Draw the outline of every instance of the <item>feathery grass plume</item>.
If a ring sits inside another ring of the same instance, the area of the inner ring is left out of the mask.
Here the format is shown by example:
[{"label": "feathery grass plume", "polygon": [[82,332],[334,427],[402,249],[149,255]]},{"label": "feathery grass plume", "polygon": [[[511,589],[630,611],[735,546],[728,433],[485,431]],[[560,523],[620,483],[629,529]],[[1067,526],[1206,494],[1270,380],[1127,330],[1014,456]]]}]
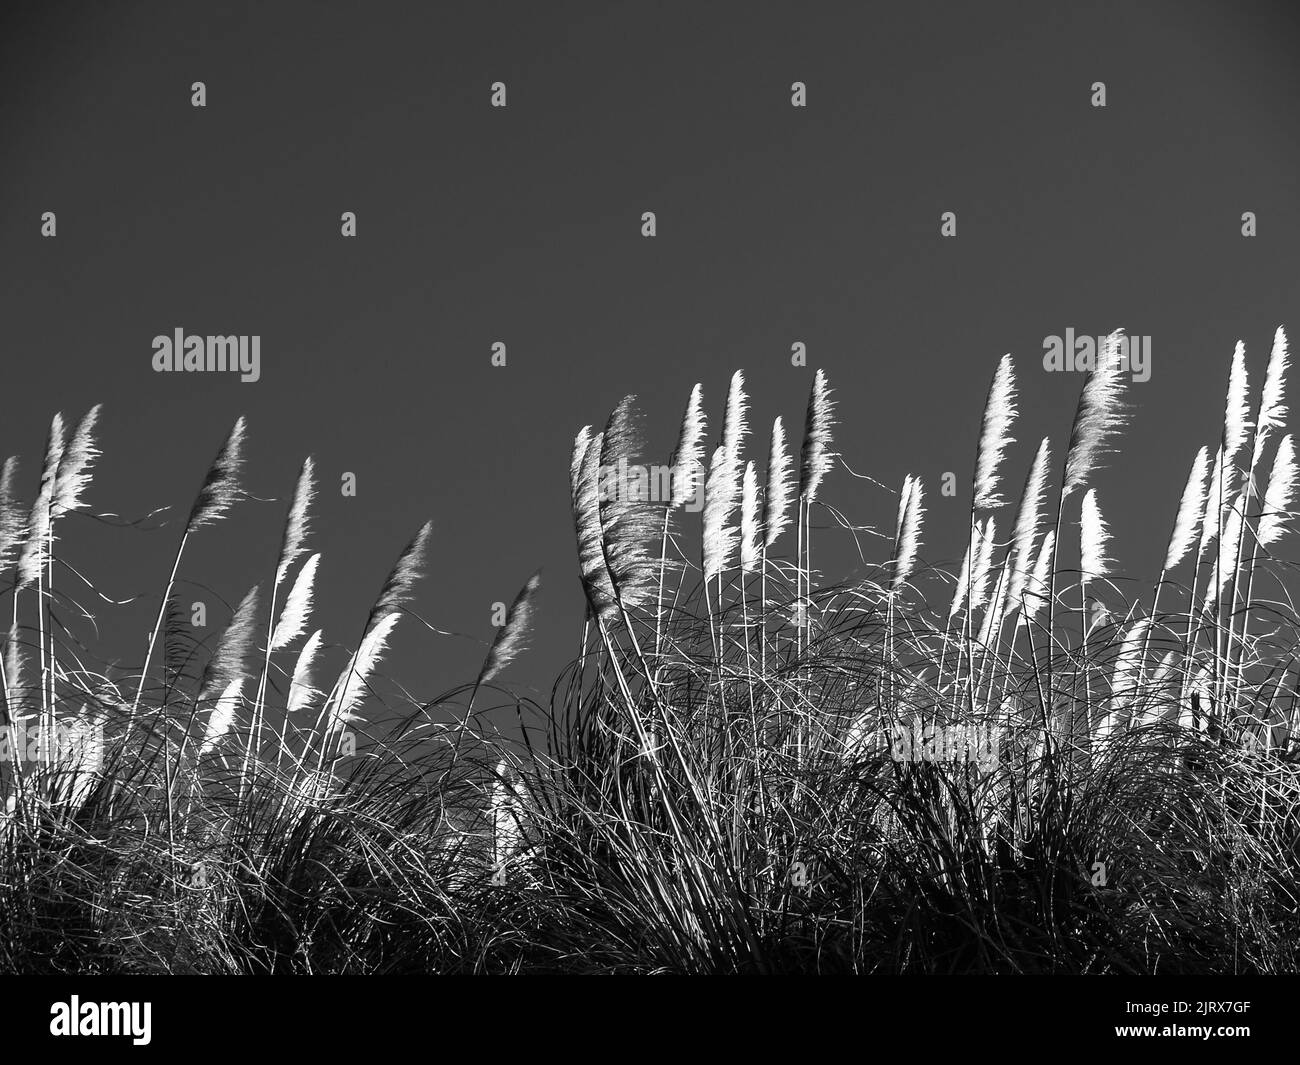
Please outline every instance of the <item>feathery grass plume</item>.
[{"label": "feathery grass plume", "polygon": [[703,514],[703,536],[702,557],[704,578],[710,579],[718,575],[729,566],[737,547],[738,533],[730,518],[735,508],[738,491],[735,474],[737,466],[728,458],[726,446],[719,446],[714,451],[706,484],[705,504]]},{"label": "feathery grass plume", "polygon": [[1217,540],[1228,504],[1219,498],[1226,493],[1223,479],[1224,451],[1221,445],[1217,452],[1213,469],[1207,488],[1201,522],[1200,539],[1198,549],[1198,559],[1206,557],[1209,547]]},{"label": "feathery grass plume", "polygon": [[514,661],[525,648],[540,586],[540,570],[537,570],[527,581],[517,594],[507,612],[505,621],[495,636],[476,683],[476,688],[489,681]]},{"label": "feathery grass plume", "polygon": [[767,477],[764,495],[763,525],[765,534],[764,547],[769,549],[791,521],[790,506],[794,494],[793,459],[788,449],[782,420],[779,416],[774,419],[770,440],[767,463]]},{"label": "feathery grass plume", "polygon": [[1197,541],[1199,524],[1205,511],[1206,476],[1208,471],[1208,450],[1203,445],[1199,450],[1188,477],[1168,544],[1163,570],[1169,571],[1178,565]]},{"label": "feathery grass plume", "polygon": [[241,416],[236,421],[216,457],[194,502],[185,527],[185,535],[222,519],[244,495],[238,479],[242,468],[246,428],[246,420]]},{"label": "feathery grass plume", "polygon": [[276,587],[283,583],[293,562],[305,552],[305,543],[309,530],[309,510],[315,495],[314,474],[314,460],[309,455],[304,461],[291,501],[283,534],[279,562],[276,575]]},{"label": "feathery grass plume", "polygon": [[1265,378],[1261,399],[1260,411],[1252,458],[1251,469],[1256,468],[1265,442],[1271,429],[1285,430],[1288,408],[1285,402],[1285,380],[1289,367],[1288,337],[1280,326],[1276,331]]},{"label": "feathery grass plume", "polygon": [[194,667],[198,664],[196,652],[202,641],[191,621],[191,607],[181,602],[181,596],[173,594],[165,607],[161,642],[162,658],[162,674],[165,686],[170,689],[188,687],[187,681]]},{"label": "feathery grass plume", "polygon": [[738,369],[733,375],[730,383],[724,417],[722,436],[722,444],[727,450],[731,460],[739,470],[744,438],[748,431],[747,415],[748,409],[748,398],[744,388],[744,372]]},{"label": "feathery grass plume", "polygon": [[1086,582],[1102,579],[1110,573],[1113,562],[1106,554],[1111,538],[1110,530],[1101,513],[1094,489],[1089,489],[1084,496],[1081,512],[1081,579]]},{"label": "feathery grass plume", "polygon": [[569,474],[571,497],[577,497],[582,480],[582,472],[584,460],[591,442],[591,425],[583,427],[575,437],[573,448],[571,454]]},{"label": "feathery grass plume", "polygon": [[740,564],[742,573],[749,573],[757,570],[760,558],[760,506],[757,473],[755,464],[752,460],[747,463],[743,478],[741,517]]},{"label": "feathery grass plume", "polygon": [[239,604],[206,667],[199,686],[199,703],[207,700],[216,689],[225,685],[236,676],[243,675],[246,659],[252,645],[256,627],[256,615],[259,587],[254,585]]},{"label": "feathery grass plume", "polygon": [[991,583],[992,593],[978,636],[977,643],[980,647],[991,648],[995,637],[1000,631],[1002,623],[1005,617],[1008,594],[1008,581],[1001,579],[995,579]]},{"label": "feathery grass plume", "polygon": [[1110,451],[1109,441],[1122,429],[1127,412],[1124,396],[1123,364],[1117,349],[1122,332],[1118,330],[1106,338],[1093,370],[1089,374],[1081,392],[1068,444],[1062,498],[1086,486],[1090,475],[1099,467],[1102,457]]},{"label": "feathery grass plume", "polygon": [[1149,617],[1142,617],[1132,624],[1121,641],[1111,678],[1112,712],[1121,709],[1123,699],[1142,689],[1141,658],[1147,631],[1153,620]]},{"label": "feathery grass plume", "polygon": [[733,374],[729,388],[722,433],[722,444],[713,452],[705,485],[705,503],[703,517],[702,567],[706,579],[716,576],[729,566],[739,542],[738,532],[732,521],[733,513],[741,501],[743,473],[741,458],[744,437],[748,431],[746,416],[748,407],[743,372],[738,370]]},{"label": "feathery grass plume", "polygon": [[1257,537],[1260,547],[1268,547],[1279,541],[1286,530],[1294,500],[1298,474],[1296,453],[1292,435],[1288,433],[1282,440],[1276,453],[1264,499],[1263,510],[1258,526]]},{"label": "feathery grass plume", "polygon": [[825,373],[818,368],[815,375],[806,414],[805,429],[801,455],[799,487],[800,498],[806,503],[814,502],[822,480],[832,467],[834,454],[831,448],[834,404],[830,397],[830,391]]},{"label": "feathery grass plume", "polygon": [[21,644],[19,627],[16,621],[10,625],[6,644],[4,662],[7,687],[5,692],[7,713],[12,724],[20,723],[24,718],[23,709],[26,702],[26,695],[22,673],[24,660]]},{"label": "feathery grass plume", "polygon": [[897,519],[894,551],[895,569],[891,587],[896,591],[909,579],[915,567],[920,544],[920,532],[924,513],[922,484],[919,478],[907,475],[901,492]]},{"label": "feathery grass plume", "polygon": [[603,617],[616,608],[615,594],[605,563],[600,512],[600,457],[603,441],[603,433],[590,437],[590,427],[584,427],[576,439],[571,466],[572,509],[575,527],[581,581],[592,611]]},{"label": "feathery grass plume", "polygon": [[990,590],[990,578],[992,574],[992,560],[996,539],[996,521],[991,515],[985,522],[982,528],[977,528],[977,539],[975,559],[971,578],[970,597],[970,609],[972,613],[980,608],[986,603]]},{"label": "feathery grass plume", "polygon": [[999,493],[1000,483],[999,469],[1007,447],[1014,441],[1010,431],[1017,414],[1015,377],[1012,360],[1008,352],[1000,361],[990,386],[983,415],[977,454],[973,509],[978,510],[994,509],[1003,506],[1005,502]]},{"label": "feathery grass plume", "polygon": [[704,474],[704,438],[707,424],[702,402],[702,387],[698,382],[693,388],[682,421],[678,441],[670,460],[672,483],[671,507],[676,508],[682,506],[695,496],[698,485]]},{"label": "feathery grass plume", "polygon": [[1243,517],[1247,503],[1247,490],[1244,485],[1237,494],[1235,501],[1231,504],[1224,522],[1216,569],[1217,573],[1216,595],[1221,595],[1230,581],[1235,576],[1243,529]]},{"label": "feathery grass plume", "polygon": [[1040,549],[1036,563],[1023,591],[1024,606],[1021,621],[1027,626],[1038,617],[1047,606],[1049,591],[1049,571],[1052,561],[1056,535],[1055,530],[1048,530]]},{"label": "feathery grass plume", "polygon": [[314,687],[313,672],[322,647],[323,630],[318,629],[309,637],[298,657],[292,677],[287,702],[287,714],[294,714],[309,707],[314,696],[322,693]]},{"label": "feathery grass plume", "polygon": [[[978,547],[976,541],[972,540],[968,545],[964,555],[959,577],[950,606],[948,617],[950,623],[965,604],[969,592],[972,556],[972,549],[978,554]],[[979,527],[976,526],[977,538],[979,534]]]},{"label": "feathery grass plume", "polygon": [[53,515],[57,516],[83,508],[85,504],[82,496],[91,479],[91,471],[95,461],[101,454],[94,440],[94,431],[102,406],[96,403],[81,419],[70,441],[61,454],[56,474],[52,506]]},{"label": "feathery grass plume", "polygon": [[1225,481],[1225,491],[1234,484],[1235,467],[1237,458],[1248,441],[1251,424],[1249,417],[1248,374],[1245,359],[1244,344],[1239,340],[1235,346],[1230,372],[1225,404],[1223,434]]},{"label": "feathery grass plume", "polygon": [[1011,572],[1007,595],[1013,611],[1019,607],[1021,594],[1034,561],[1034,546],[1043,523],[1048,472],[1051,460],[1049,439],[1044,437],[1026,479],[1019,505],[1013,541]]},{"label": "feathery grass plume", "polygon": [[652,500],[645,467],[638,464],[641,437],[636,423],[635,396],[628,395],[611,412],[602,437],[600,460],[603,474],[609,478],[613,490],[599,493],[599,512],[606,569],[618,600],[624,608],[634,608],[655,601],[660,563],[653,550],[662,530],[665,503]]},{"label": "feathery grass plume", "polygon": [[232,730],[237,712],[242,703],[242,689],[246,679],[241,676],[230,680],[209,715],[203,739],[197,755],[201,757],[213,749]]},{"label": "feathery grass plume", "polygon": [[55,413],[47,439],[41,480],[37,496],[32,506],[27,523],[27,534],[19,560],[17,589],[20,589],[38,578],[48,555],[48,540],[50,529],[50,511],[54,496],[57,471],[65,446],[65,432],[62,414]]},{"label": "feathery grass plume", "polygon": [[327,733],[333,736],[345,723],[357,720],[356,712],[365,697],[370,677],[381,661],[394,627],[402,615],[395,611],[382,616],[369,630],[340,678],[341,686],[329,718]]},{"label": "feathery grass plume", "polygon": [[17,457],[6,458],[0,473],[0,571],[6,570],[14,560],[22,541],[25,530],[25,514],[16,493],[15,485],[18,463]]},{"label": "feathery grass plume", "polygon": [[424,523],[399,556],[370,612],[366,627],[366,632],[382,617],[405,606],[413,597],[414,586],[420,576],[432,531],[432,521]]},{"label": "feathery grass plume", "polygon": [[310,557],[301,569],[286,600],[278,622],[275,627],[269,650],[273,652],[287,647],[307,631],[313,602],[314,585],[317,569],[322,556],[317,553]]}]

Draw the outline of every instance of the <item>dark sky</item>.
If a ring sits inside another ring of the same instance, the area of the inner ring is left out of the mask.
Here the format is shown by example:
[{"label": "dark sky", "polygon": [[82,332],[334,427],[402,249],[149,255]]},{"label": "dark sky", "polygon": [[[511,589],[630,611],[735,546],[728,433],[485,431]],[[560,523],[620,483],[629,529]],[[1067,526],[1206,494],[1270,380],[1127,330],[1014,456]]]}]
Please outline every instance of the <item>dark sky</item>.
[{"label": "dark sky", "polygon": [[[1123,452],[1096,484],[1128,570],[1152,576],[1193,454],[1218,434],[1229,354],[1242,338],[1258,381],[1276,325],[1300,329],[1297,23],[1284,4],[595,3],[25,4],[9,1],[0,16],[0,298],[7,367],[0,453],[22,455],[30,495],[50,414],[105,403],[100,471],[89,497],[94,509],[134,517],[166,504],[184,513],[228,425],[242,412],[251,422],[248,486],[259,497],[287,497],[303,455],[315,454],[324,481],[313,547],[324,552],[319,595],[328,639],[351,644],[396,553],[425,518],[435,521],[433,563],[416,608],[433,624],[487,641],[490,609],[544,565],[544,595],[533,657],[508,676],[544,687],[576,645],[580,608],[565,480],[572,435],[633,391],[645,410],[655,460],[666,460],[690,385],[702,381],[715,429],[730,372],[747,369],[760,439],[776,413],[798,428],[813,370],[789,366],[790,344],[801,340],[836,389],[846,461],[893,487],[915,472],[928,486],[927,561],[959,559],[982,399],[999,356],[1016,357],[1025,411],[1008,475],[1017,490],[1039,437],[1050,432],[1059,457],[1081,380],[1041,370],[1044,336],[1125,329],[1152,338],[1153,376],[1132,389],[1138,408]],[[126,530],[70,520],[65,555],[113,600],[161,591],[178,529]],[[231,602],[273,569],[284,505],[251,503],[197,540],[183,574]],[[175,330],[262,336],[260,382],[151,371],[152,337]],[[475,674],[481,651],[410,625],[399,638],[389,670],[422,696]],[[890,525],[895,502],[886,492],[837,472],[824,492],[853,521]],[[96,609],[110,639],[141,649],[153,604]],[[958,473],[958,498],[937,496],[943,471]],[[509,107],[489,107],[489,86],[507,82]],[[808,108],[789,106],[793,80],[808,83]],[[941,212],[957,212],[958,236],[939,237]],[[41,212],[57,212],[58,237],[40,237]],[[338,216],[356,211],[359,236],[343,239]],[[508,344],[508,367],[489,366],[490,344]],[[357,499],[339,495],[344,470],[358,475]],[[1090,107],[1092,82],[1105,81],[1108,107]],[[1257,212],[1259,236],[1239,235],[1245,210]],[[639,235],[645,210],[657,212],[658,237]],[[193,81],[206,82],[207,108],[190,107]]]}]

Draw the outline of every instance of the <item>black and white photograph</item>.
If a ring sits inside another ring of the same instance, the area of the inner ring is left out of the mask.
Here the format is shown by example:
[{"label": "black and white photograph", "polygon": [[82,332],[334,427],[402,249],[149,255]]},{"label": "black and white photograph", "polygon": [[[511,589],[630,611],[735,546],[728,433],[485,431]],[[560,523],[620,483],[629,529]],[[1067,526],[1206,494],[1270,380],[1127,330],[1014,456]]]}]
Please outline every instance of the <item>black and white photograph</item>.
[{"label": "black and white photograph", "polygon": [[[1286,2],[431,0],[421,3],[11,0],[0,7],[0,314],[5,351],[0,448],[0,963],[13,1051],[179,1048],[208,1011],[241,1010],[251,1026],[335,997],[334,984],[175,983],[174,976],[847,976],[867,1024],[937,1028],[951,996],[1056,1003],[1033,1023],[1085,1045],[1247,1042],[1283,1027],[1300,955],[1300,369],[1300,8]],[[353,982],[358,1002],[424,1011],[452,984]],[[332,1033],[282,1030],[283,1048],[309,1052]]]}]

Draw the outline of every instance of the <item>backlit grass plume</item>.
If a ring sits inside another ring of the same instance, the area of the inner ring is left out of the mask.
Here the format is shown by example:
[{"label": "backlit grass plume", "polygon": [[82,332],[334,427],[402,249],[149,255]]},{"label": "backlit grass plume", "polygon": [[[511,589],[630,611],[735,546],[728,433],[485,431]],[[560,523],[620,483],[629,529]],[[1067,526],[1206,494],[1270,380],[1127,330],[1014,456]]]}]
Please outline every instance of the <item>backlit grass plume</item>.
[{"label": "backlit grass plume", "polygon": [[678,441],[670,460],[670,468],[672,472],[672,507],[680,507],[693,498],[704,473],[704,441],[707,423],[703,408],[702,387],[698,382],[693,388],[683,415]]},{"label": "backlit grass plume", "polygon": [[1249,415],[1248,372],[1246,366],[1244,344],[1238,340],[1233,354],[1225,403],[1225,413],[1223,427],[1223,444],[1225,459],[1225,490],[1230,490],[1236,479],[1227,475],[1230,471],[1235,473],[1237,458],[1248,442],[1251,426]]},{"label": "backlit grass plume", "polygon": [[193,504],[186,523],[184,535],[188,535],[227,516],[230,510],[244,495],[239,479],[242,468],[246,431],[246,420],[241,416],[236,421],[213,462]]},{"label": "backlit grass plume", "polygon": [[304,460],[292,497],[283,534],[279,560],[276,573],[277,586],[285,580],[291,566],[306,550],[305,544],[309,528],[310,508],[315,496],[314,461],[310,456]]},{"label": "backlit grass plume", "polygon": [[977,534],[976,550],[970,578],[969,607],[971,614],[983,607],[987,601],[990,591],[990,582],[993,574],[992,563],[997,535],[996,518],[989,517]]},{"label": "backlit grass plume", "polygon": [[1265,548],[1275,545],[1281,539],[1293,511],[1298,477],[1297,458],[1292,435],[1288,434],[1282,439],[1275,457],[1263,503],[1263,512],[1260,518],[1257,534],[1259,545]]},{"label": "backlit grass plume", "polygon": [[607,490],[600,493],[598,508],[605,569],[617,602],[625,609],[633,609],[652,602],[656,593],[659,564],[654,556],[654,547],[660,536],[665,502],[653,500],[646,469],[640,462],[642,439],[636,422],[635,397],[629,395],[622,400],[610,415],[600,441],[600,463]]},{"label": "backlit grass plume", "polygon": [[747,434],[748,398],[744,388],[744,373],[736,370],[731,379],[724,414],[721,445],[713,451],[705,484],[705,494],[702,563],[705,580],[716,577],[732,565],[733,557],[740,542],[740,534],[734,523],[734,513],[742,500],[744,470],[741,455],[744,438]]},{"label": "backlit grass plume", "polygon": [[233,679],[243,674],[252,648],[256,629],[256,615],[259,591],[258,586],[254,586],[246,594],[237,606],[206,667],[199,688],[198,702],[202,703],[211,697],[217,689],[224,688]]},{"label": "backlit grass plume", "polygon": [[372,607],[366,626],[367,631],[390,613],[401,610],[412,600],[415,586],[422,573],[432,532],[432,522],[425,522],[400,554]]},{"label": "backlit grass plume", "polygon": [[198,751],[199,758],[215,749],[232,730],[235,724],[237,714],[242,704],[242,688],[246,679],[241,676],[230,680],[208,715],[203,738]]},{"label": "backlit grass plume", "polygon": [[830,390],[825,373],[818,368],[815,375],[806,412],[805,429],[801,455],[799,486],[800,498],[807,504],[814,502],[824,477],[832,468],[834,456],[832,448],[833,402],[830,397]]},{"label": "backlit grass plume", "polygon": [[602,617],[616,608],[616,598],[605,560],[604,535],[600,511],[600,457],[603,445],[603,434],[590,435],[590,427],[584,427],[575,440],[571,470],[571,503],[577,541],[580,575],[589,606],[596,615]]},{"label": "backlit grass plume", "polygon": [[781,417],[774,420],[769,444],[766,487],[763,495],[764,505],[762,521],[764,532],[764,547],[770,549],[792,519],[790,509],[794,497],[793,460],[787,445],[785,432]]},{"label": "backlit grass plume", "polygon": [[1168,571],[1176,567],[1186,556],[1198,539],[1200,523],[1204,513],[1207,487],[1206,480],[1208,469],[1208,451],[1203,445],[1198,452],[1187,480],[1167,547],[1163,570]]},{"label": "backlit grass plume", "polygon": [[974,510],[995,509],[1004,505],[1000,492],[1000,466],[1007,449],[1014,441],[1010,431],[1016,416],[1016,390],[1012,360],[1009,354],[1003,357],[991,383],[986,402],[978,445],[974,485]]},{"label": "backlit grass plume", "polygon": [[739,467],[745,437],[748,433],[748,397],[745,390],[745,381],[743,371],[738,370],[733,375],[729,386],[722,431],[722,445],[727,451],[729,459]]},{"label": "backlit grass plume", "polygon": [[81,509],[85,506],[84,492],[91,479],[94,463],[101,453],[96,444],[94,437],[95,427],[101,412],[101,405],[95,405],[83,417],[78,424],[71,439],[60,455],[54,481],[53,498],[51,504],[52,512],[55,516]]},{"label": "backlit grass plume", "polygon": [[1085,495],[1082,503],[1080,532],[1081,552],[1081,578],[1086,582],[1099,580],[1110,574],[1112,563],[1108,553],[1111,536],[1110,530],[1101,513],[1097,500],[1095,490],[1089,489]]},{"label": "backlit grass plume", "polygon": [[[1215,597],[1222,596],[1229,583],[1237,577],[1237,563],[1242,544],[1247,503],[1247,489],[1243,486],[1238,492],[1234,501],[1230,504],[1224,521],[1220,540],[1218,560],[1215,569]],[[1207,596],[1207,607],[1213,597]]]},{"label": "backlit grass plume", "polygon": [[0,572],[6,570],[14,561],[22,542],[26,525],[25,516],[16,486],[18,463],[17,457],[9,457],[0,468]]},{"label": "backlit grass plume", "polygon": [[1198,555],[1199,559],[1206,557],[1209,549],[1218,538],[1223,522],[1223,517],[1226,510],[1225,490],[1224,479],[1224,451],[1221,445],[1217,451],[1204,499]]},{"label": "backlit grass plume", "polygon": [[740,565],[742,573],[754,572],[759,565],[761,548],[761,507],[756,466],[752,460],[746,464],[743,479],[741,512]]},{"label": "backlit grass plume", "polygon": [[738,531],[732,520],[739,496],[738,467],[729,455],[725,446],[718,446],[713,453],[706,482],[703,516],[703,540],[702,563],[705,580],[717,577],[732,564],[739,539]]},{"label": "backlit grass plume", "polygon": [[1257,469],[1264,445],[1274,430],[1285,430],[1289,411],[1285,399],[1286,376],[1290,368],[1288,340],[1284,330],[1280,327],[1276,330],[1261,396],[1260,409],[1251,463],[1251,470]]},{"label": "backlit grass plume", "polygon": [[494,638],[475,685],[476,688],[488,682],[513,662],[526,648],[540,585],[540,571],[534,573],[516,595],[507,612],[504,624],[499,629]]},{"label": "backlit grass plume", "polygon": [[292,715],[309,708],[315,696],[322,694],[315,686],[314,673],[322,648],[323,640],[323,630],[318,629],[308,638],[298,656],[291,678],[287,702],[286,713]]},{"label": "backlit grass plume", "polygon": [[1093,471],[1097,469],[1123,426],[1127,411],[1124,399],[1123,362],[1119,355],[1121,333],[1117,331],[1106,338],[1081,392],[1070,436],[1066,459],[1063,496],[1085,488]]},{"label": "backlit grass plume", "polygon": [[1031,466],[1023,489],[1015,526],[1011,559],[1011,576],[1008,588],[1008,597],[1013,607],[1018,607],[1025,585],[1035,561],[1034,549],[1045,518],[1047,481],[1051,460],[1049,439],[1044,438]]},{"label": "backlit grass plume", "polygon": [[357,720],[357,713],[368,691],[371,678],[381,662],[394,629],[402,616],[397,610],[382,616],[371,626],[340,677],[337,693],[328,717],[327,733],[334,736],[348,723]]},{"label": "backlit grass plume", "polygon": [[318,553],[311,556],[301,568],[287,597],[270,643],[270,650],[274,652],[288,647],[308,630],[312,608],[316,573],[322,556]]},{"label": "backlit grass plume", "polygon": [[921,525],[924,513],[922,484],[918,478],[909,475],[905,480],[900,495],[893,556],[894,560],[894,573],[892,579],[892,587],[895,591],[905,584],[914,571],[920,546]]},{"label": "backlit grass plume", "polygon": [[18,589],[40,578],[42,568],[48,559],[51,511],[56,489],[57,472],[65,447],[65,429],[61,413],[53,417],[47,438],[39,488],[28,517],[25,537],[18,565]]}]

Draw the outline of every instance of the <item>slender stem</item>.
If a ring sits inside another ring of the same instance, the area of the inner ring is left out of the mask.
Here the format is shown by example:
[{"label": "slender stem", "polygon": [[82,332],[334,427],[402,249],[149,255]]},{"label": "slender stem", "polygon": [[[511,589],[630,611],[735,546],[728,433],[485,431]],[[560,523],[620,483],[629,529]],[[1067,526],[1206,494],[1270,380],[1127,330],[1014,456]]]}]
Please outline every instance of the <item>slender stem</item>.
[{"label": "slender stem", "polygon": [[657,664],[660,655],[663,614],[663,596],[667,549],[672,508],[671,503],[665,507],[663,529],[661,539],[661,555],[659,567],[658,584],[656,599],[656,614],[654,656]]},{"label": "slender stem", "polygon": [[166,610],[175,581],[182,555],[190,534],[187,529],[182,537],[176,553],[171,571],[160,605],[154,627],[151,633],[146,656],[140,680],[128,720],[128,731],[133,724],[148,675],[157,639],[162,628]]}]

